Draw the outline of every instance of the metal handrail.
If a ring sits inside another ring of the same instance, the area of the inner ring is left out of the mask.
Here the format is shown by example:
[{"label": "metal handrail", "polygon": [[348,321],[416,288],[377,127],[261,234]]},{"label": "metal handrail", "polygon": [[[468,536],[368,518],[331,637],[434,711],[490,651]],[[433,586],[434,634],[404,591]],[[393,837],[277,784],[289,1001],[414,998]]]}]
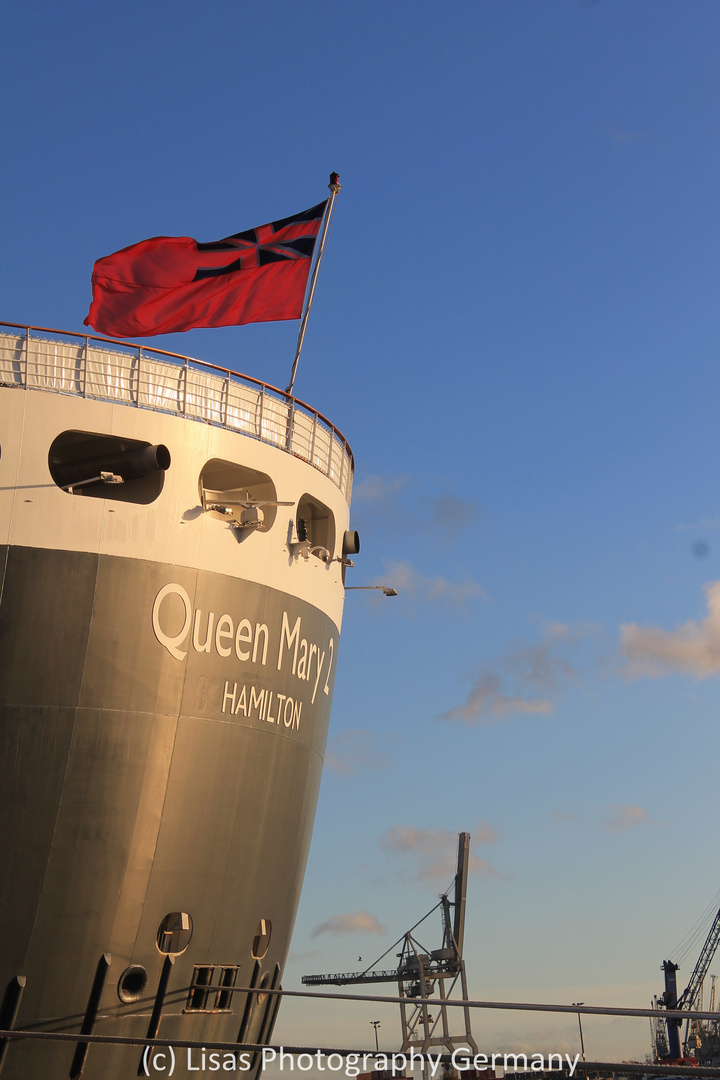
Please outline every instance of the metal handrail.
[{"label": "metal handrail", "polygon": [[[313,407],[266,382],[211,363],[166,350],[103,337],[0,321],[0,385],[47,390],[124,403],[199,420],[255,437],[306,461],[333,481],[350,502],[354,460],[350,446],[338,428]],[[30,347],[33,342],[49,345],[77,345],[78,352],[67,365],[59,364],[56,356],[36,350],[34,371]],[[174,388],[161,380],[168,377],[168,362],[177,369],[178,381]],[[229,400],[232,386],[243,388],[251,397],[237,397],[234,407]],[[109,355],[122,358],[111,373],[99,367],[107,364]],[[6,352],[9,338],[14,338],[9,364]],[[203,383],[192,384],[193,371],[204,379]],[[98,363],[97,371],[90,370],[94,359]],[[18,331],[17,335],[2,332],[6,329]],[[40,335],[60,337],[60,342]]]}]

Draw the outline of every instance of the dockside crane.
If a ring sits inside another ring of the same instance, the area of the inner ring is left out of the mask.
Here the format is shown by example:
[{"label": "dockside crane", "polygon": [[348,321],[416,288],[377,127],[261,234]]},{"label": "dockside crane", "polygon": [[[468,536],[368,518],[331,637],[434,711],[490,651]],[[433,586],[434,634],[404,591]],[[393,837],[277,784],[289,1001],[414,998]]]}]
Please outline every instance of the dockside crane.
[{"label": "dockside crane", "polygon": [[[703,983],[720,942],[720,908],[713,921],[687,986],[678,998],[677,991],[677,973],[679,965],[670,960],[665,960],[662,966],[665,976],[665,990],[660,1000],[656,999],[657,1006],[670,1010],[691,1011],[696,1007],[701,994]],[[689,1055],[688,1041],[690,1032],[690,1020],[686,1021],[685,1034],[681,1051],[680,1032],[682,1020],[675,1018],[667,1018],[667,1044],[662,1037],[662,1025],[655,1025],[655,1038],[654,1051],[658,1061],[671,1062],[678,1062]]]},{"label": "dockside crane", "polygon": [[[477,1045],[471,1033],[470,1008],[448,1010],[447,1002],[459,992],[459,1000],[469,1000],[463,954],[470,834],[460,832],[458,839],[457,870],[451,886],[440,898],[439,903],[364,971],[302,976],[302,983],[307,986],[394,982],[398,983],[398,996],[403,999],[400,1005],[402,1034],[401,1052],[415,1050],[424,1054],[433,1047],[442,1048],[451,1053],[458,1046],[471,1048],[473,1054],[478,1054]],[[418,927],[439,909],[442,920],[442,946],[434,950],[426,948],[418,939]],[[400,944],[402,949],[395,954],[399,961],[397,967],[386,969],[379,966],[386,956]],[[451,1033],[450,1012],[463,1015],[463,1030]],[[433,996],[437,987],[438,994],[437,1006],[432,1008],[423,1000]]]}]

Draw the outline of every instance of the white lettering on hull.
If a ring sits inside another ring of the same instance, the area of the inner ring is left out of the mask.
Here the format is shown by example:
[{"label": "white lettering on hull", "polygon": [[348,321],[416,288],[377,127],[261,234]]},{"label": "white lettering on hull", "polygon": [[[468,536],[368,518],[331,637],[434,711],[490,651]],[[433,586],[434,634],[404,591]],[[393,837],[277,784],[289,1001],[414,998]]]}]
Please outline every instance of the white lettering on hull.
[{"label": "white lettering on hull", "polygon": [[254,719],[292,730],[299,730],[303,703],[287,695],[272,691],[251,686],[248,693],[248,687],[244,683],[239,692],[237,682],[225,681],[222,704],[222,712],[234,715],[241,714],[249,719]]},{"label": "white lettering on hull", "polygon": [[[180,662],[186,659],[190,646],[198,654],[214,654],[223,659],[235,658],[243,664],[252,658],[252,663],[266,666],[272,633],[270,627],[264,623],[253,623],[246,617],[236,619],[228,612],[218,613],[193,607],[187,591],[178,583],[169,583],[161,588],[154,601],[152,612],[152,627],[156,638],[172,657]],[[328,695],[335,648],[334,637],[330,638],[325,648],[303,636],[302,616],[298,615],[292,627],[287,611],[283,611],[278,641],[277,671],[290,668],[289,674],[312,687],[311,703],[314,705],[323,674],[323,694]],[[164,602],[171,596],[178,597],[182,610],[182,627],[178,633],[167,632],[168,612],[163,625],[162,613]],[[270,698],[265,698],[263,707],[270,712]]]}]

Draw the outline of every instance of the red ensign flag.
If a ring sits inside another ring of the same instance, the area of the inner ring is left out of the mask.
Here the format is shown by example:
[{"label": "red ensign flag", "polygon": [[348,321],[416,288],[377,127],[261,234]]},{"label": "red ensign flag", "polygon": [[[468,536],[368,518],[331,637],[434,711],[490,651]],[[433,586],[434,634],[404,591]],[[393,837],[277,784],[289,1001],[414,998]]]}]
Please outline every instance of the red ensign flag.
[{"label": "red ensign flag", "polygon": [[97,261],[92,274],[93,299],[85,324],[110,337],[144,337],[191,329],[300,318],[315,243],[327,204],[327,200],[302,213],[210,243],[200,243],[188,237],[157,237],[140,242]]}]

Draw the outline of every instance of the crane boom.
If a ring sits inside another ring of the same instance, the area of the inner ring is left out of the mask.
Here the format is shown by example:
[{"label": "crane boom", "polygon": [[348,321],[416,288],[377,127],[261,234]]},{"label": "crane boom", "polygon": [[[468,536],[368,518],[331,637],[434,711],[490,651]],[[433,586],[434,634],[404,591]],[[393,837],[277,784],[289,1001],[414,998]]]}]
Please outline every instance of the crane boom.
[{"label": "crane boom", "polygon": [[720,942],[720,908],[716,915],[687,986],[678,1000],[677,1007],[681,1009],[693,1010],[710,965]]},{"label": "crane boom", "polygon": [[[714,919],[687,986],[678,998],[676,975],[678,965],[668,960],[664,961],[663,968],[665,975],[665,991],[663,995],[664,1008],[691,1011],[695,1006],[710,965],[720,942],[720,908]],[[668,1018],[666,1022],[669,1057],[665,1061],[676,1061],[685,1060],[680,1055],[687,1051],[688,1033],[690,1025],[688,1020],[686,1027],[683,1052],[680,1047],[680,1030],[682,1022],[679,1018]],[[656,1052],[659,1060],[663,1060],[660,1051],[660,1044],[656,1039]]]}]

